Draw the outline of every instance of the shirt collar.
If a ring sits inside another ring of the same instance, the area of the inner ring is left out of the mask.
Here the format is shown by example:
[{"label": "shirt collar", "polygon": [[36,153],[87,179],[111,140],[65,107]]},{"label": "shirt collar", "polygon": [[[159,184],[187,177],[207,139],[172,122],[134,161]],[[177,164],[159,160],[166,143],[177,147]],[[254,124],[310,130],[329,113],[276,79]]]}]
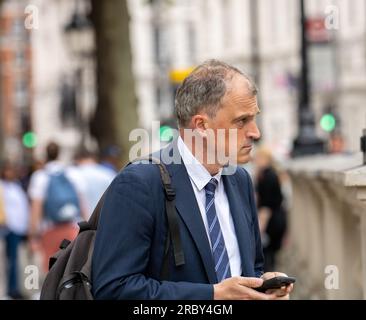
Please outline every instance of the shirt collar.
[{"label": "shirt collar", "polygon": [[215,178],[218,182],[220,184],[222,169],[220,169],[218,173],[213,177],[207,170],[192,153],[179,135],[177,143],[178,149],[187,170],[188,175],[195,185],[200,192],[212,178]]}]

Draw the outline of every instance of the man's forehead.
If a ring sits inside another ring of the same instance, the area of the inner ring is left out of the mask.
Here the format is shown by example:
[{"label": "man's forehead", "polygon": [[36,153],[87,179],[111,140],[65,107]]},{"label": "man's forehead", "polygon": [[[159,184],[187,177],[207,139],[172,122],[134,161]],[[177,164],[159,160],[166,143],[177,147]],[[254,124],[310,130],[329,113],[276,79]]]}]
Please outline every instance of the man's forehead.
[{"label": "man's forehead", "polygon": [[257,102],[257,97],[247,90],[233,90],[229,92],[228,93],[223,100],[224,104],[226,103],[230,104],[234,104],[237,106],[245,107],[245,108],[249,110],[247,111],[252,110],[252,112],[256,112],[259,110]]},{"label": "man's forehead", "polygon": [[243,99],[247,100],[249,99],[253,100],[253,97],[255,101],[256,99],[256,92],[253,92],[253,89],[249,81],[244,76],[240,75],[237,75],[231,79],[232,80],[227,83],[227,90],[224,99]]},{"label": "man's forehead", "polygon": [[254,116],[260,113],[261,112],[258,106],[256,105],[252,107],[248,107],[244,109],[239,109],[238,112],[241,115]]},{"label": "man's forehead", "polygon": [[252,97],[242,98],[238,98],[236,99],[234,98],[227,102],[228,107],[227,111],[231,110],[230,114],[232,118],[240,118],[248,116],[256,116],[259,112],[260,114],[260,109],[258,106],[256,96],[250,96]]}]

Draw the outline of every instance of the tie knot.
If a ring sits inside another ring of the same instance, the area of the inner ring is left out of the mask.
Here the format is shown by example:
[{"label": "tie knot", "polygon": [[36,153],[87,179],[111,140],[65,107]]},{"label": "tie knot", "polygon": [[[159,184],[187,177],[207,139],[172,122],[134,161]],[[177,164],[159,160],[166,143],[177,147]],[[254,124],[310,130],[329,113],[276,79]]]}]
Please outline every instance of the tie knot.
[{"label": "tie knot", "polygon": [[213,193],[214,194],[218,184],[218,181],[214,178],[213,178],[206,184],[205,189],[205,190]]}]

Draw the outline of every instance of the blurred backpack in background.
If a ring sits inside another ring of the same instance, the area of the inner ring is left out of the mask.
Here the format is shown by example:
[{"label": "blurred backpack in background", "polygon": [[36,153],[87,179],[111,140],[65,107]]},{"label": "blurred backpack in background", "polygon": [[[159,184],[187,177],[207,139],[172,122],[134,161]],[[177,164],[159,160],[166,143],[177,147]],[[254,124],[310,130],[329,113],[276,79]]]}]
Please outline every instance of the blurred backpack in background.
[{"label": "blurred backpack in background", "polygon": [[81,214],[79,199],[75,188],[71,182],[66,176],[65,171],[60,171],[58,172],[49,174],[49,181],[44,203],[43,205],[45,217],[55,224],[59,223],[75,221]]}]

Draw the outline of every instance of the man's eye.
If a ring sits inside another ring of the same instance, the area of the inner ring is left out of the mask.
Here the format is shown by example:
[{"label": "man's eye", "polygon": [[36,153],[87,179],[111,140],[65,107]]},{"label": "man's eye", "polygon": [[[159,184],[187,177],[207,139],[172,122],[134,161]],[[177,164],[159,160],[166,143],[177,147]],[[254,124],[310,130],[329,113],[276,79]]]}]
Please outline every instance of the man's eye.
[{"label": "man's eye", "polygon": [[248,122],[248,118],[245,118],[238,121],[239,126],[240,125],[243,125],[247,123]]}]

